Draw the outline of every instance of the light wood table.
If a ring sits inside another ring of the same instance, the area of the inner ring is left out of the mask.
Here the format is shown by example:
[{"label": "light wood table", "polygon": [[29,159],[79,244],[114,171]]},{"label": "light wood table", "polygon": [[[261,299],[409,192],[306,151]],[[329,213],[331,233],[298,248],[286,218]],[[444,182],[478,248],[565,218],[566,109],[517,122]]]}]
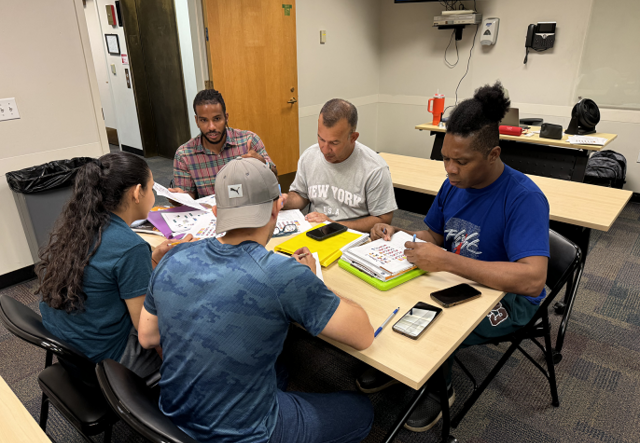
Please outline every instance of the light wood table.
[{"label": "light wood table", "polygon": [[[505,294],[504,292],[488,288],[449,273],[441,272],[422,275],[388,291],[379,291],[359,278],[339,268],[336,262],[322,269],[325,283],[331,290],[360,304],[369,316],[375,330],[399,306],[399,312],[378,336],[370,347],[361,352],[326,337],[319,336],[324,340],[418,391],[416,399],[423,395],[426,388],[425,383],[440,367]],[[392,325],[419,301],[435,304],[430,298],[429,293],[461,283],[469,283],[483,293],[480,298],[449,308],[445,308],[435,321],[418,340],[414,340],[392,331]],[[443,442],[449,436],[449,415],[446,397],[443,402],[444,425],[443,430]],[[160,237],[151,235],[139,234],[154,247],[164,240]],[[401,416],[386,441],[391,441],[404,422]],[[273,238],[266,247],[271,250],[278,244],[290,238]]]},{"label": "light wood table", "polygon": [[[388,291],[379,291],[359,278],[339,268],[337,261],[326,268],[322,268],[324,280],[328,287],[337,293],[353,300],[360,304],[368,314],[375,330],[399,306],[400,310],[394,319],[376,339],[371,347],[363,351],[357,351],[352,348],[322,337],[327,341],[348,353],[395,378],[413,389],[419,389],[426,381],[497,303],[503,297],[504,292],[487,288],[452,274],[441,272],[420,276]],[[482,292],[482,296],[472,301],[450,308],[445,308],[434,324],[416,341],[391,331],[391,326],[405,313],[419,301],[434,304],[430,298],[429,293],[461,283],[469,283]],[[165,239],[158,236],[139,234],[154,248]],[[267,245],[267,249],[272,250],[278,244],[291,237],[273,238]]]},{"label": "light wood table", "polygon": [[[595,133],[588,135],[607,139],[604,146],[588,145],[573,145],[568,142],[568,135],[564,134],[561,140],[542,138],[537,134],[529,136],[520,136],[500,135],[500,145],[502,149],[501,157],[506,164],[522,172],[547,177],[583,182],[587,163],[590,153],[600,150],[607,146],[617,138],[617,134]],[[442,160],[441,151],[446,129],[429,124],[415,125],[415,129],[422,131],[429,131],[435,138],[431,152],[430,158],[436,160]],[[540,127],[532,126],[530,131],[539,131]]]},{"label": "light wood table", "polygon": [[[617,134],[599,133],[595,133],[587,135],[589,136],[606,138],[605,146],[589,145],[575,145],[568,142],[569,135],[563,134],[562,140],[557,140],[545,138],[540,138],[538,133],[530,136],[520,135],[522,136],[500,135],[500,139],[515,141],[523,143],[537,144],[560,147],[575,149],[585,149],[593,151],[599,151],[605,147],[617,138]],[[447,129],[429,124],[422,124],[415,126],[415,129],[428,131],[445,133]],[[530,132],[540,131],[540,126],[531,126],[529,130]]]},{"label": "light wood table", "polygon": [[52,443],[47,436],[7,384],[1,376],[0,379],[0,441],[10,443]]},{"label": "light wood table", "polygon": [[[582,227],[608,231],[632,196],[632,192],[611,188],[532,175],[528,176],[538,185],[548,199],[550,207],[550,219]],[[432,196],[436,195],[446,178],[446,172],[441,161],[425,159],[386,153],[379,153],[389,166],[394,187]],[[426,214],[429,208],[411,211]]]}]

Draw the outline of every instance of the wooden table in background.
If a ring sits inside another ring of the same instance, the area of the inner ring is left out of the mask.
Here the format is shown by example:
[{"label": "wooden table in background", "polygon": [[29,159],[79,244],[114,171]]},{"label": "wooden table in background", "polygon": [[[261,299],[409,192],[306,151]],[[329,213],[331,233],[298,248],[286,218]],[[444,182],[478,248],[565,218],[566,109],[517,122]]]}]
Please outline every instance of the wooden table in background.
[{"label": "wooden table in background", "polygon": [[[525,173],[554,178],[583,182],[588,159],[591,152],[599,151],[608,145],[617,138],[617,134],[595,133],[588,136],[601,137],[607,140],[604,146],[588,145],[573,145],[568,142],[568,135],[564,134],[561,140],[542,138],[537,134],[530,136],[520,136],[500,135],[500,145],[502,149],[501,157],[504,162],[515,169]],[[446,129],[429,124],[415,125],[415,129],[422,131],[429,131],[435,138],[430,156],[431,159],[438,160],[442,159],[441,151]],[[529,131],[539,131],[540,127],[532,126]]]},{"label": "wooden table in background", "polygon": [[[532,175],[528,175],[539,187],[548,199],[550,207],[550,219],[556,221],[587,228],[608,231],[632,196],[632,192],[611,188]],[[402,189],[432,196],[436,195],[446,178],[446,172],[442,161],[425,159],[386,153],[380,153],[381,157],[386,161],[389,167],[394,188]],[[422,214],[426,214],[429,207],[402,208],[403,209]]]},{"label": "wooden table in background", "polygon": [[0,379],[0,441],[10,443],[52,443],[47,436],[7,384],[1,376]]}]

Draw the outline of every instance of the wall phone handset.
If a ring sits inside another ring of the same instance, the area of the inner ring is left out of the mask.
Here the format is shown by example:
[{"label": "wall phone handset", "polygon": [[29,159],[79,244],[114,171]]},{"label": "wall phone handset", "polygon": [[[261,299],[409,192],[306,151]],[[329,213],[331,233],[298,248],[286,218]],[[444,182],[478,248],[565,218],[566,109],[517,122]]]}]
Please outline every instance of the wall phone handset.
[{"label": "wall phone handset", "polygon": [[534,35],[536,31],[537,26],[534,24],[530,24],[528,27],[525,43],[525,47],[532,47],[533,43]]}]

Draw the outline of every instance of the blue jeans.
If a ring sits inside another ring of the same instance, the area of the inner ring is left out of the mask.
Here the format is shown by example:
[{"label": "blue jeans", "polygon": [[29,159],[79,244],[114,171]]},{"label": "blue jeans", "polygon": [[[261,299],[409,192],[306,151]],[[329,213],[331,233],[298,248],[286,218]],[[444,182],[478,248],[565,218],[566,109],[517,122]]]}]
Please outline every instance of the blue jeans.
[{"label": "blue jeans", "polygon": [[326,394],[293,392],[284,392],[286,385],[286,371],[277,366],[278,384],[277,399],[279,407],[277,422],[269,443],[284,443],[288,442],[305,443],[341,443],[360,442],[369,434],[373,421],[374,414],[372,405],[368,397],[355,392],[347,391]]}]

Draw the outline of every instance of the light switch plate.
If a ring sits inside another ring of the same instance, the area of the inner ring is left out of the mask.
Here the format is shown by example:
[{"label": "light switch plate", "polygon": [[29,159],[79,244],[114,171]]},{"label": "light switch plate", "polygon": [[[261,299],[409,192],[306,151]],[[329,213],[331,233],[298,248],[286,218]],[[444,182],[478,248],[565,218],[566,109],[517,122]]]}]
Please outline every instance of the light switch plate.
[{"label": "light switch plate", "polygon": [[0,99],[0,121],[19,119],[20,117],[15,99],[16,98],[7,98],[5,99]]}]

